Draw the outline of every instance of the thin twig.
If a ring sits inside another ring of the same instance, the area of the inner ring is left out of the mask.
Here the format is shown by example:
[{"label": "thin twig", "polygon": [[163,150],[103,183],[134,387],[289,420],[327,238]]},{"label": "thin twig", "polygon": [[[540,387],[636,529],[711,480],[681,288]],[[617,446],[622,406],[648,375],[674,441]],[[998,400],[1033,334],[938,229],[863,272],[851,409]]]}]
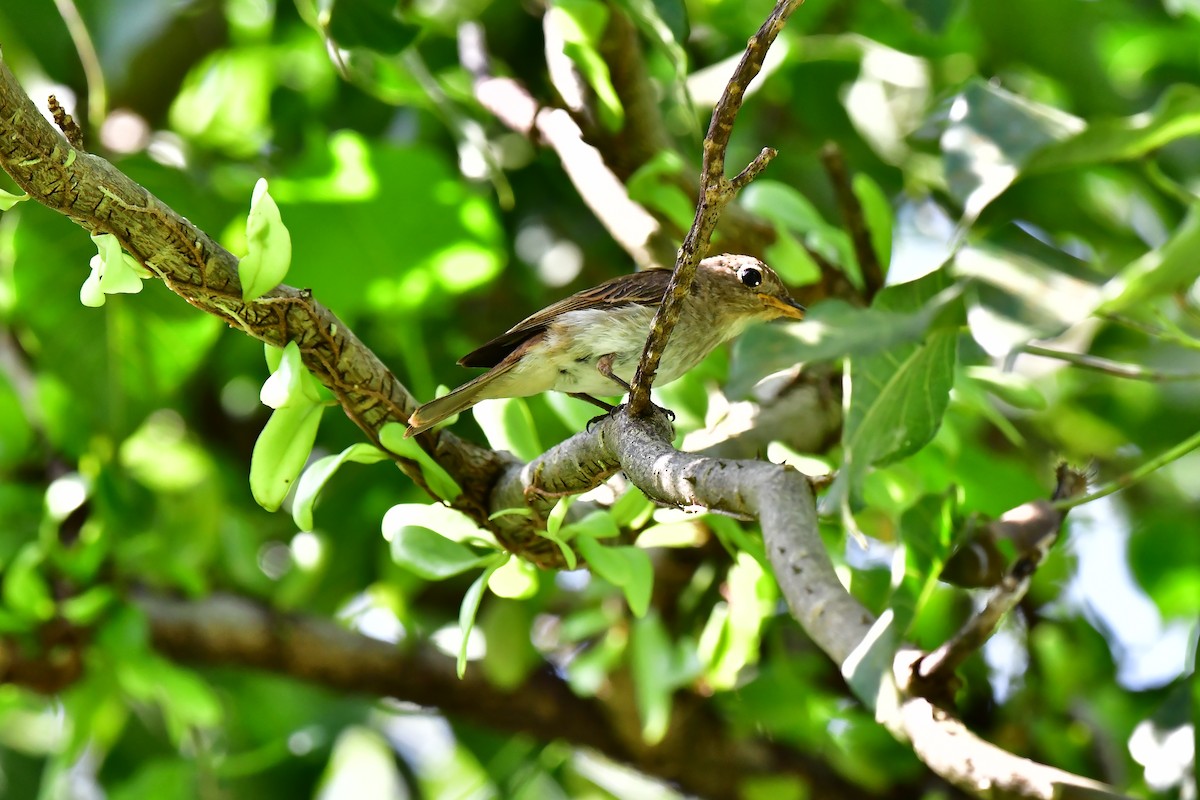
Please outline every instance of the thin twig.
[{"label": "thin twig", "polygon": [[1117,377],[1155,382],[1189,381],[1200,380],[1200,372],[1166,372],[1089,355],[1051,349],[1030,344],[1023,347],[1022,351],[1027,354],[1064,361],[1083,368]]},{"label": "thin twig", "polygon": [[1159,320],[1166,327],[1162,328],[1123,315],[1110,313],[1102,313],[1097,316],[1109,321],[1143,333],[1159,340],[1195,350],[1200,350],[1200,339],[1189,335],[1170,320],[1160,313]]},{"label": "thin twig", "polygon": [[88,96],[87,103],[88,123],[93,126],[98,126],[105,118],[107,106],[107,88],[97,51],[84,22],[73,0],[55,0],[55,4],[79,57],[87,86]]},{"label": "thin twig", "polygon": [[878,256],[873,245],[863,209],[853,190],[851,179],[846,167],[843,153],[836,143],[829,142],[821,149],[821,159],[834,190],[839,211],[847,228],[864,283],[864,294],[868,302],[884,285],[885,279]]},{"label": "thin twig", "polygon": [[990,638],[1003,618],[1017,605],[1027,592],[1034,574],[1058,538],[1065,512],[1057,502],[1081,494],[1086,487],[1086,475],[1065,465],[1059,465],[1057,486],[1051,501],[1037,501],[1025,504],[1008,512],[992,525],[1010,526],[1013,531],[993,533],[994,537],[1014,539],[1019,555],[999,584],[992,592],[982,610],[973,616],[947,641],[919,661],[914,675],[920,682],[922,688],[936,696],[949,686],[955,670]]},{"label": "thin twig", "polygon": [[1070,509],[1107,496],[1133,485],[1155,471],[1200,447],[1200,431],[1165,451],[1158,456],[1140,465],[1133,470],[1105,484],[1086,496],[1067,498],[1054,502],[1055,509],[1064,512]]},{"label": "thin twig", "polygon": [[707,252],[712,233],[723,209],[735,196],[738,189],[764,169],[776,152],[767,147],[731,182],[725,175],[725,157],[734,122],[750,83],[760,72],[766,53],[800,0],[779,0],[759,31],[748,42],[745,52],[714,110],[704,143],[699,198],[693,222],[678,253],[671,282],[657,311],[632,384],[628,410],[636,416],[643,416],[650,408],[650,389],[671,333],[678,320],[684,299],[690,289],[698,264]]},{"label": "thin twig", "polygon": [[603,154],[587,142],[577,122],[564,109],[541,106],[524,86],[513,79],[493,75],[482,26],[472,22],[459,26],[458,41],[460,62],[472,76],[473,91],[477,100],[502,123],[525,136],[549,146],[558,155],[562,166],[583,200],[610,234],[641,268],[669,263],[672,247],[657,220],[629,196],[626,186],[609,167]]}]

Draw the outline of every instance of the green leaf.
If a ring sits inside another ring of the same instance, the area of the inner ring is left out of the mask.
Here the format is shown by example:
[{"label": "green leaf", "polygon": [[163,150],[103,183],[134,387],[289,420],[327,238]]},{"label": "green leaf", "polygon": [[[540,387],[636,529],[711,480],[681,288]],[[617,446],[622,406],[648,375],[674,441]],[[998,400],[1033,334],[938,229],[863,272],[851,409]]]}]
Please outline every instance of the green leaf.
[{"label": "green leaf", "polygon": [[652,211],[657,211],[669,219],[683,231],[690,227],[695,211],[694,199],[685,192],[677,179],[683,174],[684,166],[682,158],[674,150],[664,150],[654,155],[637,169],[626,181],[626,188],[631,199]]},{"label": "green leaf", "polygon": [[13,194],[4,190],[0,190],[0,211],[7,211],[11,209],[18,203],[29,199],[31,196],[26,193],[19,195]]},{"label": "green leaf", "polygon": [[256,441],[252,455],[250,471],[250,488],[257,503],[268,511],[278,510],[292,485],[299,475],[311,453],[325,407],[319,404],[285,405],[274,411]]},{"label": "green leaf", "polygon": [[624,109],[613,85],[607,63],[599,52],[598,45],[608,24],[609,10],[600,0],[556,0],[546,13],[546,24],[559,34],[563,42],[563,53],[572,60],[596,96],[601,124],[610,132],[620,131],[624,122]]},{"label": "green leaf", "polygon": [[608,547],[601,544],[592,536],[584,534],[576,537],[575,542],[581,555],[586,559],[591,570],[598,576],[620,588],[624,593],[632,613],[638,617],[644,616],[648,609],[653,583],[653,568],[647,553],[639,548],[626,546]]},{"label": "green leaf", "polygon": [[715,604],[698,644],[698,657],[705,666],[706,680],[714,689],[723,690],[736,688],[743,668],[758,662],[764,621],[774,615],[778,592],[772,576],[750,554],[742,552],[737,554],[737,561],[729,571],[724,592],[725,601]]},{"label": "green leaf", "polygon": [[15,466],[24,459],[35,442],[35,432],[26,414],[16,388],[8,375],[0,370],[0,470],[7,470]]},{"label": "green leaf", "polygon": [[385,514],[382,521],[382,532],[385,539],[389,541],[403,528],[409,526],[418,526],[439,532],[442,536],[457,542],[490,547],[498,547],[491,533],[478,527],[472,519],[463,513],[438,503],[409,503],[393,505]]},{"label": "green leaf", "polygon": [[326,29],[327,34],[342,48],[362,47],[387,55],[396,55],[414,42],[422,29],[418,26],[409,24],[396,17],[397,4],[392,0],[334,0],[330,9]]},{"label": "green leaf", "polygon": [[936,587],[937,579],[953,545],[955,493],[951,491],[943,495],[926,495],[901,516],[901,531],[905,546],[895,554],[904,560],[904,570],[892,569],[893,582],[887,606],[862,642],[842,665],[842,671],[853,691],[871,709],[882,701],[881,693],[888,692],[895,654],[916,617]]},{"label": "green leaf", "polygon": [[90,260],[91,273],[80,291],[81,303],[92,308],[105,305],[105,295],[124,293],[132,294],[141,292],[143,287],[142,279],[150,274],[135,260],[124,251],[116,237],[110,234],[98,234],[90,236],[99,253]]},{"label": "green leaf", "polygon": [[[542,655],[533,644],[530,634],[534,624],[537,611],[533,604],[495,598],[489,602],[478,621],[485,635],[487,653],[480,665],[489,682],[498,689],[505,691],[515,689],[522,684],[532,671],[544,663]],[[489,586],[495,586],[495,575],[489,581]]]},{"label": "green leaf", "polygon": [[319,401],[319,384],[303,364],[302,355],[296,342],[290,340],[283,349],[267,346],[268,364],[275,360],[275,354],[281,352],[276,365],[269,378],[265,381],[260,393],[260,401],[268,407],[276,409],[291,405],[309,405]]},{"label": "green leaf", "polygon": [[855,172],[851,182],[852,190],[862,208],[864,219],[874,252],[885,275],[891,260],[893,231],[893,214],[889,200],[877,183],[866,172]]},{"label": "green leaf", "polygon": [[[958,331],[951,329],[933,329],[921,343],[903,343],[871,355],[852,358],[849,366],[850,396],[843,431],[843,465],[825,501],[825,509],[848,498],[856,498],[863,477],[871,466],[895,460],[920,450],[937,432],[948,403],[956,367]],[[944,289],[948,278],[942,270],[917,281],[887,288],[876,297],[875,307],[895,311],[916,310]]]},{"label": "green leaf", "polygon": [[93,626],[105,612],[119,600],[118,596],[114,588],[104,585],[98,585],[90,588],[80,594],[63,601],[60,606],[60,611],[64,619],[78,626]]},{"label": "green leaf", "polygon": [[317,497],[326,484],[343,464],[349,462],[369,464],[391,459],[388,454],[367,443],[356,443],[344,449],[341,453],[324,457],[314,462],[303,472],[297,485],[292,507],[292,516],[295,523],[301,530],[310,530],[314,527],[313,510]]},{"label": "green leaf", "polygon": [[[792,186],[776,181],[759,179],[753,182],[739,196],[742,205],[774,223],[780,232],[790,232],[799,236],[804,245],[819,253],[832,263],[838,265],[852,280],[861,281],[859,269],[851,240],[843,230],[827,222],[815,205]],[[781,254],[793,260],[801,259],[790,267],[785,263],[779,265],[785,270],[780,273],[785,279],[798,283],[812,282],[812,276],[819,276],[819,270],[805,252],[803,256],[792,247],[780,251],[772,250],[772,258]]]},{"label": "green leaf", "polygon": [[965,369],[966,376],[1005,402],[1017,408],[1029,410],[1043,410],[1047,408],[1046,398],[1027,376],[1012,372],[1006,372],[990,366],[970,366]]},{"label": "green leaf", "polygon": [[1103,289],[1104,301],[1101,306],[1101,312],[1118,313],[1186,288],[1200,276],[1200,201],[1190,207],[1186,216],[1167,241],[1124,267]]},{"label": "green leaf", "polygon": [[920,341],[931,325],[958,313],[963,289],[959,284],[942,290],[916,309],[902,312],[879,308],[858,308],[839,300],[828,300],[813,305],[803,322],[753,326],[742,335],[735,344],[726,393],[735,399],[748,397],[755,384],[765,376],[801,363],[846,357],[869,356]]},{"label": "green leaf", "polygon": [[945,103],[945,121],[940,140],[946,179],[951,196],[962,204],[964,220],[972,220],[1015,181],[1021,170],[1040,151],[1085,129],[1083,121],[1047,105],[1040,104],[1012,93],[992,83],[975,77],[961,93]]},{"label": "green leaf", "polygon": [[634,682],[635,698],[642,725],[642,736],[646,744],[652,746],[662,741],[669,726],[673,695],[676,685],[674,680],[675,666],[674,650],[668,634],[658,614],[654,613],[634,622],[631,641],[630,664]]},{"label": "green leaf", "polygon": [[239,261],[238,272],[244,301],[249,302],[262,296],[283,282],[290,266],[292,251],[291,238],[281,216],[278,206],[268,192],[266,179],[260,178],[254,187],[246,228],[247,255]]},{"label": "green leaf", "polygon": [[496,557],[495,553],[480,554],[462,544],[451,540],[427,528],[411,525],[402,528],[390,539],[392,558],[396,563],[425,580],[436,581],[448,578],[487,563]]},{"label": "green leaf", "polygon": [[41,546],[35,542],[27,542],[3,571],[2,595],[5,607],[25,619],[43,622],[53,618],[55,611],[55,603],[45,576],[41,573],[44,557]]},{"label": "green leaf", "polygon": [[1087,165],[1133,160],[1148,155],[1174,141],[1200,134],[1200,89],[1192,85],[1181,84],[1168,87],[1151,110],[1128,117],[1093,121],[1082,131],[1063,141],[1048,145],[1030,158],[1025,169],[1026,174]]},{"label": "green leaf", "polygon": [[580,535],[585,535],[596,539],[616,537],[620,535],[620,530],[611,512],[603,510],[589,512],[585,517],[562,528],[561,533],[565,541]]},{"label": "green leaf", "polygon": [[461,495],[462,490],[445,469],[420,447],[415,438],[405,438],[406,426],[392,421],[379,430],[380,443],[392,453],[417,462],[428,487],[438,498],[446,502],[452,502]]},{"label": "green leaf", "polygon": [[903,623],[899,630],[902,635],[907,633],[913,620],[921,611],[937,584],[937,579],[954,544],[956,503],[956,492],[952,490],[940,495],[924,495],[902,515],[900,521],[900,532],[903,543],[904,573],[893,572],[893,590],[887,606],[896,610],[898,619]]},{"label": "green leaf", "polygon": [[523,559],[514,556],[508,560],[491,575],[488,586],[492,593],[500,597],[512,599],[523,599],[533,596],[537,591],[539,586],[538,571],[534,565]]},{"label": "green leaf", "polygon": [[501,567],[509,558],[509,554],[500,554],[489,557],[490,563],[468,589],[461,602],[459,613],[459,624],[461,640],[456,666],[457,676],[461,679],[465,673],[469,641],[484,591],[493,573]]},{"label": "green leaf", "polygon": [[496,450],[506,450],[525,461],[531,461],[543,452],[528,405],[523,398],[499,398],[480,402],[474,408],[473,412],[476,421],[483,430],[490,446]]},{"label": "green leaf", "polygon": [[972,337],[991,355],[1002,357],[1034,339],[1056,336],[1092,314],[1101,300],[1101,287],[1072,272],[1081,272],[1079,264],[1022,233],[995,236],[998,241],[988,241],[963,248],[955,256],[951,269],[957,277],[971,279],[965,291]]}]

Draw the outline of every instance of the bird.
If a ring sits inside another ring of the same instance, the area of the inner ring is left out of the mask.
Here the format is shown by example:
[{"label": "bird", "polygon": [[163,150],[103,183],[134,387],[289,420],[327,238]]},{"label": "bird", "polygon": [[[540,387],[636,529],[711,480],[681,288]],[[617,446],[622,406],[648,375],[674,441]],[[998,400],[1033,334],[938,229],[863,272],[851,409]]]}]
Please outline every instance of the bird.
[{"label": "bird", "polygon": [[[414,436],[486,399],[529,396],[556,390],[611,411],[612,406],[594,397],[628,392],[655,314],[673,277],[671,269],[653,268],[610,279],[544,308],[460,359],[457,364],[466,367],[488,367],[488,371],[442,396],[418,407],[409,417],[405,437]],[[656,383],[660,385],[674,381],[693,368],[716,347],[740,334],[751,323],[782,318],[802,320],[806,310],[791,297],[777,274],[762,261],[749,255],[720,254],[702,260],[661,360]]]}]

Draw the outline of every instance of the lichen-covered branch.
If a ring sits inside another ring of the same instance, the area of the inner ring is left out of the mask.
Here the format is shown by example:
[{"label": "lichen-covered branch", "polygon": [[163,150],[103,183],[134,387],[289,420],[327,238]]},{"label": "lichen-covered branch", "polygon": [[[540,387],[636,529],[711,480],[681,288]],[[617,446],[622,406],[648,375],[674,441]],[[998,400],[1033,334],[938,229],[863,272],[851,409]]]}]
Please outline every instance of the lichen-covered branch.
[{"label": "lichen-covered branch", "polygon": [[[417,403],[400,381],[332,312],[315,300],[309,291],[281,285],[254,302],[243,302],[237,271],[238,259],[205,233],[103,159],[74,147],[39,113],[8,68],[0,60],[0,167],[37,202],[67,216],[89,233],[112,233],[126,250],[184,300],[247,334],[280,348],[292,340],[299,346],[305,366],[332,392],[345,411],[373,443],[379,444],[379,431],[387,422],[405,422]],[[422,436],[418,440],[465,490],[455,505],[484,527],[491,528],[512,551],[525,554],[525,542],[538,549],[544,543],[530,532],[510,524],[501,530],[489,523],[486,498],[498,472],[508,463],[502,455],[462,440],[447,431]],[[400,468],[420,486],[426,485],[417,463],[397,457]]]}]

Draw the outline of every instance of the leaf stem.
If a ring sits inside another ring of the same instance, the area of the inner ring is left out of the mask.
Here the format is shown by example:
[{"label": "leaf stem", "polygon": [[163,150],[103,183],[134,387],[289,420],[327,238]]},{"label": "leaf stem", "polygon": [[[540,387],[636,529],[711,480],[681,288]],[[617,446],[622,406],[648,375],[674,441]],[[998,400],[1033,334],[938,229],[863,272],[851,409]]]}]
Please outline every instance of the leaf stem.
[{"label": "leaf stem", "polygon": [[1132,485],[1162,467],[1200,447],[1200,430],[1187,439],[1179,443],[1127,473],[1101,486],[1093,492],[1085,496],[1065,498],[1054,502],[1054,507],[1062,512],[1107,496]]},{"label": "leaf stem", "polygon": [[1070,363],[1082,368],[1123,378],[1156,382],[1189,381],[1200,380],[1200,372],[1167,372],[1090,355],[1055,350],[1030,344],[1022,348],[1023,352],[1030,355],[1056,359]]}]

